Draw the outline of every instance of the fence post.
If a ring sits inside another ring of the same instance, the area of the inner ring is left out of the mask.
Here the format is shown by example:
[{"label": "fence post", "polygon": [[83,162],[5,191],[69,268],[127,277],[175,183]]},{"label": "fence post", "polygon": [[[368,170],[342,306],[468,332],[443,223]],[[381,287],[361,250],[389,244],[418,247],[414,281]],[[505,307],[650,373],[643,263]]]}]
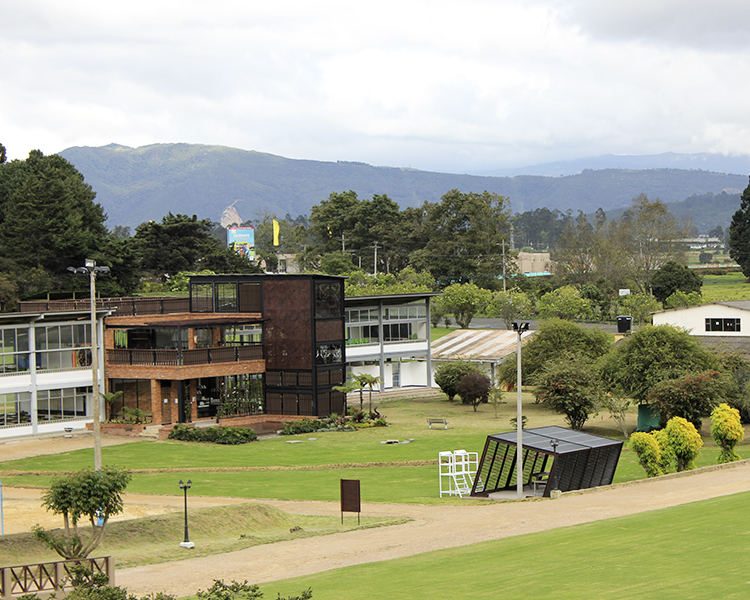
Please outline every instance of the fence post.
[{"label": "fence post", "polygon": [[65,565],[65,561],[57,561],[54,566],[54,579],[53,584],[55,590],[62,590],[63,588],[66,577]]},{"label": "fence post", "polygon": [[7,567],[2,567],[2,590],[3,598],[10,598],[11,596],[12,581],[11,576],[11,568]]},{"label": "fence post", "polygon": [[106,573],[109,579],[109,586],[115,586],[115,560],[113,556],[107,556],[106,559]]}]

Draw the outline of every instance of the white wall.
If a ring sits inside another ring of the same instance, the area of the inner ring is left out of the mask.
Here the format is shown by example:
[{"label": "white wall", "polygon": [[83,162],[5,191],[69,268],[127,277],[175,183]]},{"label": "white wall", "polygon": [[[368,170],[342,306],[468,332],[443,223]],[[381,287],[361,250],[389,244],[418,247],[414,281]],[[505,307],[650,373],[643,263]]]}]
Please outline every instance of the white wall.
[{"label": "white wall", "polygon": [[[653,325],[668,324],[688,330],[692,335],[722,337],[734,337],[750,336],[750,311],[734,307],[718,304],[707,304],[698,306],[664,311],[653,314]],[[705,322],[707,318],[740,318],[741,332],[714,331],[706,331]]]}]

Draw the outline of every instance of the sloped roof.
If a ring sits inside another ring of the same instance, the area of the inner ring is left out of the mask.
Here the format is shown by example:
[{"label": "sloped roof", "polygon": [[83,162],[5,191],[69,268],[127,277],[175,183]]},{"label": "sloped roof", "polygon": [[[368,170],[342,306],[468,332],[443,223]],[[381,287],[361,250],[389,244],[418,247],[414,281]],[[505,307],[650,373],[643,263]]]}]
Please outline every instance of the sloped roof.
[{"label": "sloped roof", "polygon": [[[517,333],[512,330],[485,330],[459,329],[431,343],[431,356],[433,360],[462,360],[492,362],[498,362],[508,355],[516,351],[517,345]],[[521,336],[523,345],[536,331],[528,331]]]}]

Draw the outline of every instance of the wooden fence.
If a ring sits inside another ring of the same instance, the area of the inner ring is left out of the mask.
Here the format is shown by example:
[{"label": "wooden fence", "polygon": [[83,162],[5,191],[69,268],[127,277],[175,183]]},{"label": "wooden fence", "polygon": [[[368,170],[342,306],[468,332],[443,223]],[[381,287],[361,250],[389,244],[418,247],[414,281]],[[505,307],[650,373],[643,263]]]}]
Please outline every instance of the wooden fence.
[{"label": "wooden fence", "polygon": [[26,594],[38,593],[46,597],[50,593],[70,587],[71,567],[81,564],[94,573],[103,573],[109,577],[109,585],[114,585],[115,566],[113,557],[100,557],[75,560],[42,563],[9,567],[0,567],[0,598],[9,599]]}]

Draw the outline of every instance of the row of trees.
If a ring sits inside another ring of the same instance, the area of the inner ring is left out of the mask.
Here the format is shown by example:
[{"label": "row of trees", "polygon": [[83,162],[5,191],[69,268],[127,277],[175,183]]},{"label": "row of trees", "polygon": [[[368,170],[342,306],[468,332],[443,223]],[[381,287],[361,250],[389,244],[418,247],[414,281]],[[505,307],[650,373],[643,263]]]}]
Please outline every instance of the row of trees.
[{"label": "row of trees", "polygon": [[[537,400],[564,414],[573,429],[581,429],[589,416],[604,407],[616,420],[620,421],[631,402],[652,404],[659,413],[662,426],[672,417],[683,417],[700,430],[703,418],[707,417],[716,406],[723,402],[738,410],[743,422],[750,422],[750,387],[748,381],[750,362],[740,354],[714,352],[701,345],[685,331],[667,325],[642,327],[614,347],[612,335],[597,329],[584,328],[565,320],[551,320],[541,325],[522,353],[522,373],[524,385],[535,385]],[[516,380],[516,360],[509,356],[498,371],[499,382],[514,387]]]}]

